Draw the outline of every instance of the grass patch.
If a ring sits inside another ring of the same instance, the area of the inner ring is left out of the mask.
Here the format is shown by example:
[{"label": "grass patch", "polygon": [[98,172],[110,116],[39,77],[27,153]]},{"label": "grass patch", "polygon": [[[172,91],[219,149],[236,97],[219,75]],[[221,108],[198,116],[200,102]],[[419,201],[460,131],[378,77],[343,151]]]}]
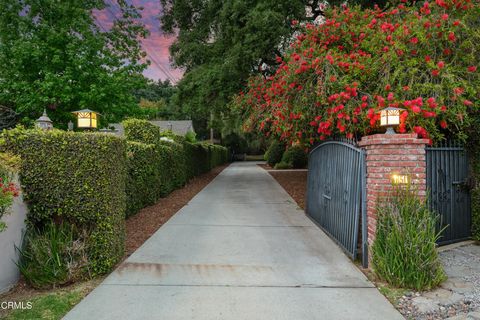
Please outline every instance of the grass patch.
[{"label": "grass patch", "polygon": [[397,305],[400,298],[410,292],[409,290],[402,288],[397,288],[390,286],[386,284],[382,284],[376,283],[377,287],[380,292],[389,300],[391,304],[395,306]]},{"label": "grass patch", "polygon": [[102,278],[95,279],[67,287],[54,289],[46,291],[35,291],[22,294],[10,294],[0,297],[0,301],[7,301],[24,302],[25,307],[29,301],[33,307],[31,309],[17,310],[10,310],[3,314],[0,314],[0,318],[8,320],[28,320],[32,319],[45,320],[49,320],[60,319],[64,316],[90,292],[104,279]]}]

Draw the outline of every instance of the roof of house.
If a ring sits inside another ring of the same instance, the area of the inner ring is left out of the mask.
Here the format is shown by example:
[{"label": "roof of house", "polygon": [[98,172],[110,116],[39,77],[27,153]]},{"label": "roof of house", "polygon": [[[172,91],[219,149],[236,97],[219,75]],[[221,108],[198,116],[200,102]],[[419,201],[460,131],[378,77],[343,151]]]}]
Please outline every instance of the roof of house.
[{"label": "roof of house", "polygon": [[[185,136],[189,130],[190,131],[195,132],[192,121],[190,120],[181,120],[175,121],[177,120],[166,121],[154,120],[149,122],[157,126],[162,130],[170,130],[174,133],[178,135]],[[115,134],[120,136],[124,136],[124,129],[122,123],[113,123],[108,126],[115,128]]]},{"label": "roof of house", "polygon": [[192,120],[164,121],[159,121],[156,120],[152,121],[148,121],[151,123],[159,127],[163,130],[171,130],[173,133],[184,136],[190,131],[195,132],[193,125]]}]

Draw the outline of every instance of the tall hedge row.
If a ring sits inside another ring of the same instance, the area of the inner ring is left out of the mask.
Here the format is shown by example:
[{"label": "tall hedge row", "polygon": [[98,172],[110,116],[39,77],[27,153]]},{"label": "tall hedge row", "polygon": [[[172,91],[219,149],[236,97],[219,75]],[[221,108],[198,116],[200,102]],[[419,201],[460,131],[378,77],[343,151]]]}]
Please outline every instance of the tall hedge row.
[{"label": "tall hedge row", "polygon": [[[160,155],[154,144],[145,144],[128,140],[127,145],[127,178],[126,183],[127,209],[127,215],[128,217],[147,205],[153,204],[162,196],[162,168],[156,163],[161,163],[160,159]],[[161,186],[157,188],[151,186]]]},{"label": "tall hedge row", "polygon": [[[180,136],[176,136],[169,132],[162,132],[160,128],[145,120],[129,119],[123,122],[126,137],[129,148],[127,153],[128,159],[127,198],[128,208],[127,215],[133,214],[141,208],[153,203],[152,198],[163,196],[182,186],[190,179],[228,161],[228,151],[226,147],[203,143],[190,143]],[[148,193],[142,191],[152,188],[157,190]]]},{"label": "tall hedge row", "polygon": [[74,225],[84,237],[88,259],[88,273],[93,274],[100,274],[108,272],[122,258],[124,251],[125,223],[124,218],[126,203],[125,189],[126,171],[125,139],[98,133],[77,133],[54,130],[48,131],[13,129],[2,133],[0,140],[0,150],[12,152],[21,156],[20,178],[25,199],[29,206],[28,221],[29,227],[42,228],[54,221],[58,223]]},{"label": "tall hedge row", "polygon": [[50,131],[14,129],[0,133],[0,152],[10,152],[21,157],[20,175],[24,198],[29,205],[28,224],[30,230],[24,248],[19,248],[22,257],[19,267],[26,279],[34,286],[45,287],[67,283],[83,277],[106,273],[123,257],[125,237],[125,217],[133,214],[145,206],[153,204],[161,197],[182,186],[193,177],[227,161],[227,150],[223,147],[197,143],[189,143],[182,137],[169,135],[166,139],[160,129],[146,121],[128,119],[125,123],[126,139],[102,133],[78,133],[55,130]]}]

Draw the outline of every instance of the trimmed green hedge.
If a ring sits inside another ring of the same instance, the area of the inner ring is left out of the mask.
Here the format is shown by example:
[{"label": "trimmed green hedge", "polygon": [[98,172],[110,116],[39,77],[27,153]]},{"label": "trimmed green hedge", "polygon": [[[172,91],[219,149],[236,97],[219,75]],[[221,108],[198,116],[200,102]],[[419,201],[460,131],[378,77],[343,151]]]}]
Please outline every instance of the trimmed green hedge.
[{"label": "trimmed green hedge", "polygon": [[105,134],[93,133],[75,133],[56,130],[48,131],[13,129],[2,133],[0,140],[0,150],[12,152],[21,156],[20,177],[25,200],[29,207],[28,221],[29,225],[40,229],[52,221],[75,225],[85,236],[87,249],[89,273],[93,275],[108,272],[120,260],[124,253],[125,224],[124,220],[126,203],[125,185],[126,175],[126,148],[124,139]]},{"label": "trimmed green hedge", "polygon": [[146,206],[154,204],[160,197],[162,193],[162,188],[153,186],[162,186],[161,167],[157,164],[162,162],[160,160],[160,155],[154,144],[145,144],[128,140],[127,145],[127,176],[126,185],[127,207],[127,216],[130,216]]},{"label": "trimmed green hedge", "polygon": [[[190,143],[183,137],[176,135],[169,131],[161,132],[158,127],[145,120],[129,119],[123,122],[126,137],[129,146],[128,157],[128,170],[127,195],[129,208],[126,214],[131,215],[143,207],[152,203],[151,199],[160,196],[164,196],[176,189],[181,187],[193,177],[209,171],[213,168],[228,161],[228,149],[222,146],[203,143]],[[143,193],[143,191],[152,188],[157,190]]]},{"label": "trimmed green hedge", "polygon": [[122,122],[124,128],[125,136],[127,140],[139,142],[149,144],[156,144],[159,142],[160,132],[160,128],[156,126],[145,120],[135,119],[127,119]]}]

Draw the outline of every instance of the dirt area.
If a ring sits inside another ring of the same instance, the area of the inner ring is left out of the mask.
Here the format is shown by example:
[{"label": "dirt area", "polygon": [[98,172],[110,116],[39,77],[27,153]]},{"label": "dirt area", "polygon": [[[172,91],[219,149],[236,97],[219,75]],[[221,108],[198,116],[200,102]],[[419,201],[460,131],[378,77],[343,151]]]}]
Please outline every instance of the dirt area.
[{"label": "dirt area", "polygon": [[174,191],[166,197],[159,200],[155,205],[142,209],[135,215],[126,220],[126,257],[130,255],[138,248],[180,209],[184,206],[222,171],[229,165],[224,165],[213,169],[209,172],[194,178],[184,187]]},{"label": "dirt area", "polygon": [[303,210],[305,207],[305,198],[307,179],[307,170],[279,170],[271,171],[271,167],[265,164],[259,164],[263,169],[269,170],[268,173],[273,176],[276,180],[287,192],[296,202]]},{"label": "dirt area", "polygon": [[[126,253],[124,258],[126,258],[145,242],[148,238],[166,222],[181,208],[185,205],[221,172],[229,165],[227,164],[213,169],[209,172],[194,178],[182,188],[174,191],[166,197],[162,199],[154,205],[143,209],[135,215],[129,218],[126,222]],[[23,301],[38,296],[78,290],[81,290],[83,297],[97,286],[104,279],[101,277],[59,288],[47,290],[37,290],[32,288],[21,279],[17,285],[7,293],[0,295],[0,301]],[[2,317],[2,313],[0,313],[0,318]]]}]

